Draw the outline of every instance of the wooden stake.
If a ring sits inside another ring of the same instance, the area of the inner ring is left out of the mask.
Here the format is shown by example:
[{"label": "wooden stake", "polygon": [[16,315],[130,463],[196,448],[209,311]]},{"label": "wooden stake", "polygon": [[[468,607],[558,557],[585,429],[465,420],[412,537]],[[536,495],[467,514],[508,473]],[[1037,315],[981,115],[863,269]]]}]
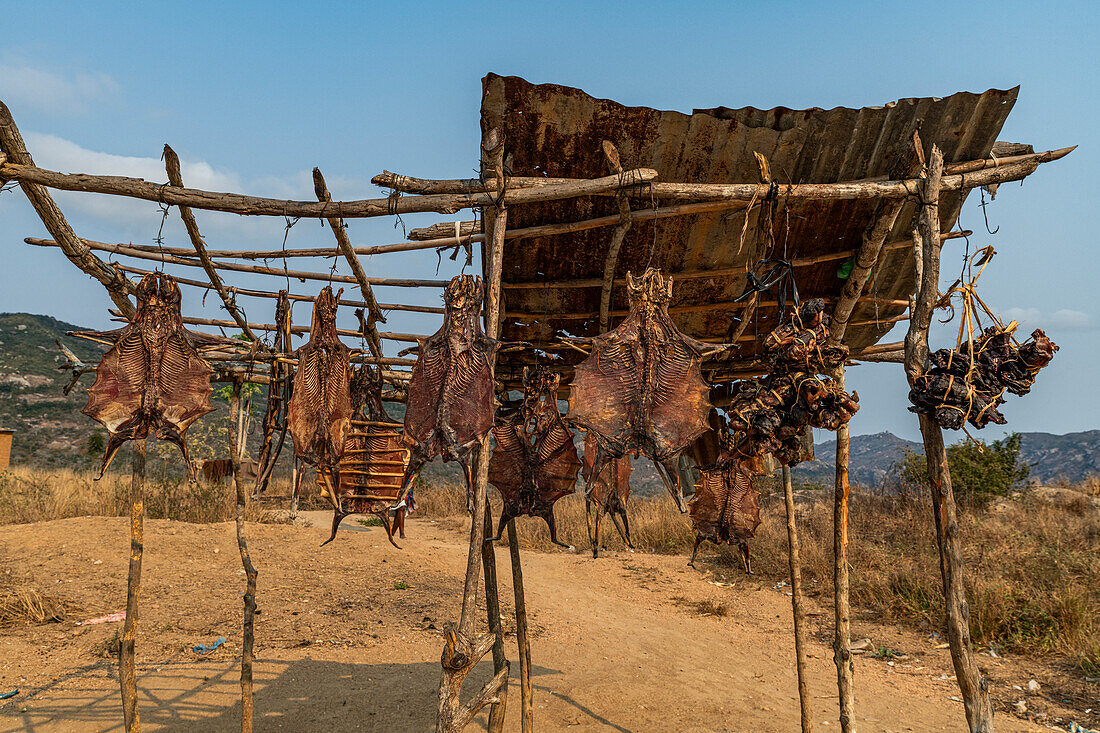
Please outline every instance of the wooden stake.
[{"label": "wooden stake", "polygon": [[[20,186],[47,229],[69,260],[81,270],[101,282],[118,309],[128,318],[133,317],[134,307],[127,296],[134,291],[134,284],[112,267],[95,256],[75,233],[44,186],[28,181],[21,181]],[[7,106],[0,101],[0,146],[6,158],[5,168],[15,163],[33,167],[34,163],[26,147],[20,132]],[[8,178],[5,171],[0,170],[0,182]]]},{"label": "wooden stake", "polygon": [[[610,326],[610,304],[617,260],[621,246],[632,225],[633,220],[628,199],[624,192],[619,192],[618,200],[619,212],[619,219],[611,238],[604,267],[599,314],[601,332],[607,331]],[[603,152],[612,173],[621,174],[622,170],[619,153],[611,141],[603,140],[602,145]]]},{"label": "wooden stake", "polygon": [[136,633],[139,609],[143,548],[144,490],[147,444],[147,438],[132,441],[132,471],[130,495],[130,531],[131,537],[128,575],[126,613],[119,649],[119,674],[122,698],[125,730],[129,733],[140,733],[141,727],[137,699],[135,652]]},{"label": "wooden stake", "polygon": [[[487,618],[489,628],[494,637],[492,651],[495,674],[509,667],[505,654],[501,618],[495,549],[494,543],[486,540],[482,545],[482,560],[484,575]],[[506,705],[502,702],[491,704],[487,729],[489,733],[500,733],[504,728]],[[493,537],[492,524],[492,514],[488,506],[484,515],[485,537]]]},{"label": "wooden stake", "polygon": [[[351,244],[342,218],[338,216],[329,216],[326,220],[334,234],[341,252],[351,269],[367,305],[368,316],[366,319],[368,344],[375,358],[383,355],[381,343],[375,323],[380,321],[385,324],[386,320],[376,300],[361,263]],[[315,192],[320,202],[331,202],[331,196],[319,168],[315,167],[313,173]]]},{"label": "wooden stake", "polygon": [[516,620],[516,634],[520,667],[521,697],[521,733],[533,733],[533,704],[531,674],[531,657],[530,644],[518,534],[514,518],[507,524],[510,557],[512,570]]},{"label": "wooden stake", "polygon": [[785,498],[788,544],[788,554],[792,593],[792,606],[798,688],[801,714],[801,733],[812,733],[812,710],[808,687],[808,672],[806,666],[805,635],[805,614],[801,572],[800,549],[796,523],[796,516],[790,467],[782,466],[782,473]]},{"label": "wooden stake", "polygon": [[[205,244],[197,226],[197,222],[191,209],[185,205],[178,208],[186,230],[212,286],[223,302],[224,306],[245,336],[253,342],[262,344],[250,329],[248,324],[236,305],[235,301],[226,290],[205,248]],[[169,145],[164,144],[163,154],[169,182],[175,186],[183,187],[180,162],[176,153]]]},{"label": "wooden stake", "polygon": [[[253,718],[253,668],[254,622],[256,607],[255,595],[258,573],[251,561],[246,538],[244,517],[249,492],[241,475],[241,457],[238,450],[232,449],[231,462],[236,494],[236,534],[240,557],[246,576],[246,588],[244,596],[243,631],[240,678],[242,706],[241,733],[251,733]],[[240,411],[241,381],[234,380],[230,400],[230,414],[231,418]],[[229,444],[234,447],[238,444],[237,420],[230,419]]]},{"label": "wooden stake", "polygon": [[[960,536],[953,490],[941,428],[925,415],[919,418],[932,492],[945,605],[946,625],[952,660],[971,733],[993,733],[993,715],[988,692],[988,680],[981,675],[972,657],[968,603],[966,598]],[[935,306],[939,299],[940,242],[936,235],[939,230],[938,203],[942,180],[943,158],[938,146],[933,148],[929,169],[921,188],[922,206],[918,221],[922,257],[918,292],[905,342],[905,368],[910,387],[925,369],[928,357],[928,334]]]},{"label": "wooden stake", "polygon": [[[849,572],[847,555],[848,539],[848,507],[850,490],[849,479],[849,426],[845,422],[837,431],[834,507],[834,660],[837,670],[841,733],[851,733],[855,731],[853,682],[854,664],[850,646]],[[838,387],[844,390],[844,367],[840,366],[833,375]]]}]

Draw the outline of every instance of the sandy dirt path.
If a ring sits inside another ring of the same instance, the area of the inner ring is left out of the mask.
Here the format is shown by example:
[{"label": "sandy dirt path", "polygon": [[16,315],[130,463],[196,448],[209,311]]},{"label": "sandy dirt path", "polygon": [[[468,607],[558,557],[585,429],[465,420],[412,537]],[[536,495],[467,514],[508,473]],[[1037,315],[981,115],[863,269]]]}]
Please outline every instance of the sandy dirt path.
[{"label": "sandy dirt path", "polygon": [[[735,574],[727,586],[687,567],[684,557],[609,552],[599,559],[564,552],[524,554],[528,606],[532,613],[536,727],[548,731],[793,731],[799,728],[789,601],[784,589]],[[403,551],[388,546],[381,529],[350,525],[332,545],[317,547],[327,535],[327,517],[318,514],[311,526],[249,525],[250,542],[259,572],[257,643],[256,730],[425,731],[432,728],[437,700],[442,622],[457,616],[466,549],[463,534],[427,520],[411,521]],[[145,731],[238,731],[241,574],[232,524],[198,525],[148,520],[138,652],[141,715]],[[0,706],[0,731],[122,731],[116,667],[105,650],[122,624],[78,626],[68,622],[5,630],[0,638],[0,692],[19,687],[22,694]],[[0,528],[0,570],[57,592],[85,619],[124,608],[128,538],[125,518],[82,518]],[[965,722],[945,651],[915,650],[915,636],[898,633],[894,648],[914,649],[909,658],[891,665],[865,656],[856,659],[856,699],[861,731],[962,731]],[[821,731],[836,730],[835,671],[828,646],[816,637],[810,647],[815,726]],[[506,648],[513,664],[508,730],[518,730],[518,665],[513,637]],[[506,547],[497,554],[506,614],[512,611]],[[1044,730],[1002,713],[998,715],[998,731]],[[728,607],[726,617],[699,616],[695,603],[710,600]],[[190,647],[219,637],[229,640],[218,651],[200,657]],[[467,695],[491,675],[485,662],[467,682]],[[471,729],[484,729],[484,715]]]}]

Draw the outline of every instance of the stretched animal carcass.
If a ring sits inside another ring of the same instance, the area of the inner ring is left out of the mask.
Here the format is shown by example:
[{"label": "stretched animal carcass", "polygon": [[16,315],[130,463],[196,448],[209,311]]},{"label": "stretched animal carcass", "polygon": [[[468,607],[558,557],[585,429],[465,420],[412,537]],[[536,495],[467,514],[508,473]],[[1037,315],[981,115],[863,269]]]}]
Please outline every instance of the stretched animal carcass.
[{"label": "stretched animal carcass", "polygon": [[82,412],[103,425],[110,433],[99,474],[100,478],[125,442],[134,439],[144,440],[152,429],[158,438],[174,443],[181,450],[190,477],[194,480],[194,470],[188,455],[184,433],[198,418],[214,410],[210,400],[212,368],[196,351],[196,346],[222,343],[221,339],[192,332],[183,327],[181,313],[181,292],[177,283],[167,274],[151,273],[142,278],[136,289],[137,309],[130,323],[120,329],[82,334],[112,341],[113,345],[101,359],[94,384],[88,389],[89,399]]},{"label": "stretched animal carcass", "polygon": [[627,547],[632,549],[628,517],[626,511],[626,503],[630,493],[629,479],[632,468],[630,457],[625,455],[605,462],[602,471],[596,475],[593,471],[597,449],[597,444],[591,433],[586,436],[582,467],[582,475],[585,481],[586,501],[586,524],[594,558],[598,557],[600,545],[600,523],[603,516],[609,513],[615,526]]},{"label": "stretched animal carcass", "polygon": [[759,494],[752,486],[752,476],[762,472],[758,458],[745,458],[725,450],[716,463],[700,468],[701,476],[689,505],[690,516],[696,536],[690,563],[693,567],[699,547],[705,539],[717,544],[738,545],[743,567],[746,573],[752,573],[748,544],[760,523]]},{"label": "stretched animal carcass", "polygon": [[489,463],[489,482],[498,489],[504,502],[496,536],[491,540],[499,540],[508,522],[519,516],[538,516],[546,522],[552,543],[564,547],[571,547],[557,539],[553,505],[560,498],[574,492],[580,463],[572,434],[563,421],[557,405],[557,393],[560,377],[541,367],[535,369],[523,368],[524,398],[522,406],[492,430],[496,444]]},{"label": "stretched animal carcass", "polygon": [[316,467],[326,485],[328,497],[335,509],[339,510],[335,487],[340,483],[340,460],[344,452],[345,442],[351,428],[350,351],[340,340],[336,328],[336,317],[339,294],[334,295],[330,287],[325,287],[319,294],[314,304],[309,340],[296,351],[297,367],[287,413],[287,427],[292,437],[295,459]]},{"label": "stretched animal carcass", "polygon": [[480,320],[483,287],[482,278],[464,275],[454,277],[445,288],[444,297],[445,309],[443,325],[436,333],[420,340],[417,359],[407,389],[407,405],[404,423],[404,440],[412,452],[402,485],[403,492],[425,463],[439,457],[446,461],[458,461],[463,468],[468,492],[468,503],[472,512],[473,482],[471,469],[473,450],[491,429],[495,410],[493,361],[500,343],[484,334]]},{"label": "stretched animal carcass", "polygon": [[615,329],[593,338],[571,340],[592,345],[590,356],[577,366],[566,420],[588,430],[598,443],[593,463],[593,474],[599,476],[607,462],[631,452],[642,453],[664,468],[663,478],[680,510],[686,512],[676,464],[678,454],[708,428],[707,419],[711,406],[701,371],[702,358],[730,347],[705,343],[680,332],[667,313],[672,294],[672,281],[651,267],[638,279],[627,273],[629,314]]},{"label": "stretched animal carcass", "polygon": [[[262,441],[253,496],[258,497],[265,491],[284,444],[287,431],[287,414],[294,376],[293,370],[285,360],[273,359],[270,371],[267,403],[262,423]],[[278,353],[288,350],[291,346],[291,306],[288,291],[282,289],[278,295],[275,313],[276,330],[272,350]],[[296,512],[296,504],[291,510]]]},{"label": "stretched animal carcass", "polygon": [[[341,520],[351,514],[374,514],[383,522],[390,543],[397,547],[393,537],[394,531],[389,519],[389,508],[399,499],[404,471],[408,463],[410,451],[402,442],[399,423],[394,423],[384,408],[382,401],[382,370],[369,365],[361,365],[351,377],[351,398],[353,409],[352,429],[347,439],[341,461],[339,483],[333,480],[336,496],[331,536],[324,544],[334,540]],[[326,479],[319,470],[318,483]]]}]

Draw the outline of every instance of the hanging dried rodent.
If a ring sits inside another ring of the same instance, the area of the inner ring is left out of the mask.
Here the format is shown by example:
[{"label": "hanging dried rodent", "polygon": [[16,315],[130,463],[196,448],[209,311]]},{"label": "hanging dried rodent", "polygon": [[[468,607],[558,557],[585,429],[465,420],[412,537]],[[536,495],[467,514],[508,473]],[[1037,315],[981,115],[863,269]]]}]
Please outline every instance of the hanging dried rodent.
[{"label": "hanging dried rodent", "polygon": [[744,572],[752,574],[748,543],[761,522],[758,495],[752,484],[752,476],[763,472],[758,458],[744,458],[736,455],[733,449],[727,447],[714,465],[700,467],[701,477],[689,506],[690,516],[696,537],[689,565],[693,566],[700,545],[705,540],[718,544],[738,545]]},{"label": "hanging dried rodent", "polygon": [[857,393],[848,394],[834,380],[818,375],[840,365],[848,356],[848,347],[826,345],[828,322],[822,299],[803,302],[788,319],[765,338],[764,346],[769,372],[764,378],[740,381],[726,410],[730,429],[740,434],[737,451],[747,457],[773,453],[780,464],[793,465],[801,460],[803,450],[801,437],[807,426],[835,431],[859,410]]},{"label": "hanging dried rodent", "polygon": [[193,478],[193,467],[189,459],[184,434],[188,427],[200,417],[214,410],[210,398],[212,369],[196,350],[196,345],[221,344],[224,340],[189,331],[183,327],[181,315],[181,291],[172,277],[162,273],[150,273],[142,278],[135,291],[137,309],[130,323],[118,330],[82,334],[113,341],[114,345],[102,357],[93,386],[88,390],[89,400],[82,412],[108,428],[109,436],[99,475],[101,477],[123,444],[130,439],[145,439],[151,429],[160,439],[175,443],[181,450],[189,475]]},{"label": "hanging dried rodent", "polygon": [[402,491],[426,463],[439,456],[445,461],[457,461],[462,465],[467,484],[468,504],[472,512],[473,484],[471,472],[473,450],[492,427],[495,406],[493,360],[500,343],[484,335],[480,319],[483,285],[481,277],[462,275],[452,279],[444,291],[445,312],[443,326],[434,334],[419,341],[417,362],[413,369],[407,391],[408,399],[404,425],[404,440],[411,449],[411,457],[402,485]]},{"label": "hanging dried rodent", "polygon": [[[1051,361],[1058,348],[1040,329],[1034,330],[1028,340],[1021,344],[1015,340],[1016,321],[1004,325],[977,294],[977,281],[996,253],[990,245],[978,250],[966,260],[964,274],[948,290],[938,305],[956,314],[956,299],[962,306],[955,349],[941,349],[930,354],[928,369],[914,379],[909,398],[913,405],[910,411],[928,416],[942,428],[955,430],[963,428],[967,422],[979,430],[990,423],[1005,425],[1007,419],[996,409],[1004,402],[1004,391],[1023,396],[1029,392],[1039,371]],[[983,329],[982,323],[986,318],[992,324]]]},{"label": "hanging dried rodent", "polygon": [[603,469],[597,476],[593,473],[597,444],[591,433],[586,435],[582,467],[582,475],[585,481],[586,501],[586,521],[593,557],[598,558],[600,546],[600,525],[602,517],[609,514],[627,548],[632,548],[626,504],[630,494],[629,478],[632,470],[631,457],[627,455],[605,462]]},{"label": "hanging dried rodent", "polygon": [[563,496],[573,493],[580,465],[572,434],[563,421],[557,407],[557,393],[560,377],[541,367],[533,369],[525,367],[523,371],[524,399],[520,408],[492,429],[496,444],[489,463],[489,480],[499,491],[503,500],[503,508],[496,535],[492,540],[499,540],[508,522],[517,516],[537,516],[543,518],[549,528],[551,543],[567,548],[571,547],[558,540],[553,512],[553,504]]},{"label": "hanging dried rodent", "polygon": [[627,274],[630,313],[615,329],[593,338],[571,339],[592,345],[591,355],[577,366],[571,392],[567,421],[587,429],[598,442],[593,471],[598,476],[607,462],[631,452],[644,454],[665,469],[665,482],[681,510],[686,512],[675,459],[681,451],[707,429],[707,417],[711,408],[707,384],[702,380],[701,359],[730,347],[702,342],[683,334],[670,319],[667,309],[672,296],[672,279],[663,277],[656,269],[649,268],[639,279]]},{"label": "hanging dried rodent", "polygon": [[325,287],[319,294],[314,304],[309,340],[296,351],[297,368],[288,407],[287,426],[293,440],[295,458],[317,468],[328,488],[328,499],[339,510],[334,487],[340,484],[340,460],[344,452],[345,441],[350,430],[352,413],[349,378],[350,352],[337,333],[336,321],[339,293],[333,294],[331,287]]},{"label": "hanging dried rodent", "polygon": [[1010,329],[991,325],[976,339],[962,343],[958,350],[941,349],[929,355],[930,369],[916,379],[908,397],[913,404],[908,410],[929,416],[942,428],[958,430],[968,422],[978,430],[990,423],[1004,425],[1007,420],[996,408],[1004,402],[1004,391],[1021,396],[1029,392],[1039,371],[1051,361],[1058,348],[1040,329],[1033,330],[1030,339],[1021,344],[1015,343],[1012,334],[1015,324],[1010,324]]}]

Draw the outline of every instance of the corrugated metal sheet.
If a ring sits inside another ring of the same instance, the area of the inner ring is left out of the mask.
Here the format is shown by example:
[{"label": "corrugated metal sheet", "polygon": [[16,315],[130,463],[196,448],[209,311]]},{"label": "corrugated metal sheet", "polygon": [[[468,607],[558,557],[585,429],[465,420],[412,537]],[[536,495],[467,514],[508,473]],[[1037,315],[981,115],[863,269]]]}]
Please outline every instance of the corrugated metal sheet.
[{"label": "corrugated metal sheet", "polygon": [[[627,106],[592,97],[577,89],[491,74],[483,79],[482,130],[502,129],[512,175],[590,178],[608,174],[600,145],[605,138],[617,145],[624,168],[655,168],[663,182],[759,182],[755,151],[764,155],[779,183],[828,183],[886,176],[897,169],[913,132],[918,129],[927,154],[936,143],[949,163],[986,157],[1016,99],[1018,89],[955,94],[945,98],[909,98],[878,107],[792,110],[756,108],[695,110],[692,114]],[[541,343],[557,334],[594,335],[598,330],[599,288],[508,289],[508,283],[601,278],[612,228],[602,228],[575,233],[507,242],[503,263],[507,312],[591,313],[587,319],[568,319],[550,316],[523,322],[506,317],[503,338]],[[761,259],[767,238],[752,213],[742,246],[743,213],[718,212],[663,219],[655,222],[635,222],[620,251],[616,277],[655,265],[668,274],[742,266]],[[773,225],[776,253],[794,259],[855,250],[875,215],[875,201],[793,202]],[[613,215],[618,211],[612,197],[594,197],[511,208],[508,223],[509,229]],[[730,302],[745,289],[744,274],[676,280],[673,304],[687,306]],[[887,254],[874,282],[873,294],[884,300],[905,299],[914,286],[910,250],[896,249]],[[737,309],[725,307],[677,313],[673,317],[683,331],[698,338],[723,338],[736,324]],[[837,297],[844,283],[836,275],[842,259],[796,268],[795,275],[801,297]],[[854,349],[875,343],[890,327],[873,325],[850,327],[846,340]],[[870,303],[857,306],[853,322],[901,315],[901,307],[878,307]],[[942,228],[947,231],[956,219],[965,194],[949,194],[941,201]],[[773,307],[759,309],[747,333],[765,335],[775,324],[777,313]],[[888,241],[907,239],[917,205],[908,202]],[[626,308],[624,288],[615,286],[613,308]],[[755,341],[738,350],[738,361],[753,357]],[[656,202],[633,198],[632,208],[652,207]]]}]

